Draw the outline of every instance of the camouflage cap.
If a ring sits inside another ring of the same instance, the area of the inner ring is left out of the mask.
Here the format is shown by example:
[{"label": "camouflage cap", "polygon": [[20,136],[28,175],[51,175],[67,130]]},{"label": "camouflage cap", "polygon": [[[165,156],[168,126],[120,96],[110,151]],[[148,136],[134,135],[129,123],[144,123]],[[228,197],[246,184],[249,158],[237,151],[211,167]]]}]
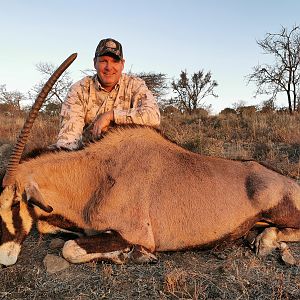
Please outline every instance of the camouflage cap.
[{"label": "camouflage cap", "polygon": [[99,57],[104,55],[108,55],[110,54],[116,57],[121,60],[123,57],[122,45],[117,41],[111,38],[107,38],[100,41],[96,49],[95,53],[95,57]]}]

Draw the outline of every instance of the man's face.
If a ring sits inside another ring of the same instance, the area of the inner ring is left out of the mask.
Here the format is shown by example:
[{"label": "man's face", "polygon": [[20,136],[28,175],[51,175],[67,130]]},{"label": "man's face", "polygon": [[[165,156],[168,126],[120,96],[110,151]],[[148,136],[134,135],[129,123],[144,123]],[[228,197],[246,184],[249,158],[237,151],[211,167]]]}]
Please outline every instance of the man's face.
[{"label": "man's face", "polygon": [[94,66],[96,70],[101,84],[106,90],[111,91],[120,79],[124,66],[124,60],[119,60],[113,57],[104,55],[106,56],[101,56],[94,59]]}]

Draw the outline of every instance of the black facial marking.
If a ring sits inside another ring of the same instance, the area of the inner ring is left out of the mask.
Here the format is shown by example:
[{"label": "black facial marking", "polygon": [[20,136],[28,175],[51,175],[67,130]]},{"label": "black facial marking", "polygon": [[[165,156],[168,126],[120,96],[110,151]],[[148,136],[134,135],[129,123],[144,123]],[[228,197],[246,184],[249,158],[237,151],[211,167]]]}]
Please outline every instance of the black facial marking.
[{"label": "black facial marking", "polygon": [[11,234],[7,228],[7,226],[5,222],[1,219],[1,240],[0,245],[1,245],[6,242],[12,241],[14,239],[14,235]]},{"label": "black facial marking", "polygon": [[2,185],[5,174],[5,170],[0,170],[0,195],[2,193],[4,189],[3,185]]},{"label": "black facial marking", "polygon": [[20,203],[15,203],[17,204],[13,207],[12,208],[13,224],[16,231],[15,238],[14,236],[14,241],[18,243],[22,243],[25,239],[27,235],[23,226],[22,217],[21,219],[20,212],[20,205],[17,205]]},{"label": "black facial marking", "polygon": [[23,227],[22,218],[21,220],[20,213],[20,207],[19,203],[14,204],[11,209],[12,213],[12,223],[15,230],[15,234],[12,234],[8,229],[7,224],[3,221],[5,220],[1,219],[1,244],[11,241],[14,241],[18,243],[22,243],[26,237],[27,235]]},{"label": "black facial marking", "polygon": [[[0,244],[2,244],[8,242],[13,241],[19,244],[22,244],[26,238],[29,233],[25,231],[25,229],[23,225],[23,221],[20,214],[20,210],[21,210],[19,201],[16,201],[11,207],[13,228],[15,229],[15,234],[11,234],[8,229],[7,225],[1,217],[0,218],[0,236],[1,240]],[[33,208],[27,205],[27,210],[29,214],[30,219],[32,219],[33,223],[35,223],[36,217]]]}]

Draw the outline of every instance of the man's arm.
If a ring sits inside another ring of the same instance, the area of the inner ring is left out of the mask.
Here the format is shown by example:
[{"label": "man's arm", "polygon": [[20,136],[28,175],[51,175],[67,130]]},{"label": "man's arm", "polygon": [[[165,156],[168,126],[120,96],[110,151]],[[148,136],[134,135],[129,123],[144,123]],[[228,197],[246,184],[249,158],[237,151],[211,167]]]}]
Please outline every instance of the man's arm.
[{"label": "man's arm", "polygon": [[127,109],[116,109],[103,113],[95,122],[93,126],[92,133],[93,137],[99,137],[101,133],[107,131],[111,122],[113,121],[117,124],[134,124],[152,126],[157,128],[160,124],[160,114],[158,105],[155,98],[151,92],[147,87],[144,81],[135,77],[132,91],[130,91],[132,94],[132,99],[130,99],[133,108]]},{"label": "man's arm", "polygon": [[133,107],[128,110],[116,109],[113,110],[114,114],[114,120],[116,124],[135,124],[146,125],[156,127],[160,126],[160,115],[159,108],[157,102],[155,98],[151,92],[147,87],[144,81],[140,79],[136,79],[133,88],[133,93],[131,101]]},{"label": "man's arm", "polygon": [[65,101],[62,106],[61,115],[61,125],[56,146],[62,148],[66,148],[72,150],[76,149],[79,147],[81,140],[82,132],[84,125],[84,112],[81,95],[81,88],[80,83],[75,83],[70,89],[67,96]]},{"label": "man's arm", "polygon": [[113,110],[106,112],[101,115],[100,116],[95,122],[92,129],[92,134],[94,138],[100,137],[101,133],[102,132],[106,132],[108,129],[111,122],[114,121],[114,114]]}]

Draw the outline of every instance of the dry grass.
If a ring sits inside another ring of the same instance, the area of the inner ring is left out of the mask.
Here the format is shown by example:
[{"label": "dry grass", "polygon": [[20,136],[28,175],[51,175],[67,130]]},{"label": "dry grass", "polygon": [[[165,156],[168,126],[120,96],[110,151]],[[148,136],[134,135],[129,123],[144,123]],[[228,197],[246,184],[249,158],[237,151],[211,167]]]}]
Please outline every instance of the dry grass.
[{"label": "dry grass", "polygon": [[[40,236],[35,230],[25,242],[22,252],[16,265],[0,269],[0,299],[169,299],[300,299],[300,267],[284,265],[277,252],[264,259],[259,259],[241,239],[232,244],[220,246],[211,250],[201,251],[190,251],[158,254],[159,262],[154,265],[135,265],[131,264],[122,266],[105,263],[90,263],[70,266],[67,270],[54,274],[47,274],[42,260],[48,254],[62,255],[60,249],[50,249],[51,236]],[[162,132],[172,140],[193,151],[208,155],[213,155],[231,158],[253,158],[270,163],[287,174],[299,177],[300,133],[300,116],[276,115],[268,115],[204,117],[175,115],[163,116]],[[1,125],[0,132],[0,159],[2,170],[5,165],[18,131],[23,123],[23,119],[16,119],[0,116]],[[28,149],[48,145],[55,141],[58,125],[58,119],[41,117],[37,120]],[[295,244],[290,247],[300,257],[300,246]]]},{"label": "dry grass", "polygon": [[286,175],[299,178],[299,174],[300,166],[299,162],[300,152],[300,114],[296,114],[292,116],[285,114],[265,114],[257,113],[250,115],[234,115],[205,117],[177,115],[169,115],[163,117],[162,126],[162,131],[175,142],[192,151],[206,155],[210,155],[234,159],[252,159],[269,164],[281,171]]},{"label": "dry grass", "polygon": [[[258,113],[253,115],[203,116],[169,115],[163,116],[161,130],[168,137],[180,145],[192,151],[207,155],[218,156],[233,159],[253,159],[268,163],[281,170],[286,174],[292,176],[299,176],[300,136],[300,114],[296,114],[292,116],[285,114],[264,114]],[[27,150],[48,145],[54,143],[58,132],[59,122],[58,117],[39,116],[34,125],[30,139],[28,143]],[[24,121],[23,117],[13,118],[5,116],[0,114],[0,145],[5,144],[14,144]]]}]

